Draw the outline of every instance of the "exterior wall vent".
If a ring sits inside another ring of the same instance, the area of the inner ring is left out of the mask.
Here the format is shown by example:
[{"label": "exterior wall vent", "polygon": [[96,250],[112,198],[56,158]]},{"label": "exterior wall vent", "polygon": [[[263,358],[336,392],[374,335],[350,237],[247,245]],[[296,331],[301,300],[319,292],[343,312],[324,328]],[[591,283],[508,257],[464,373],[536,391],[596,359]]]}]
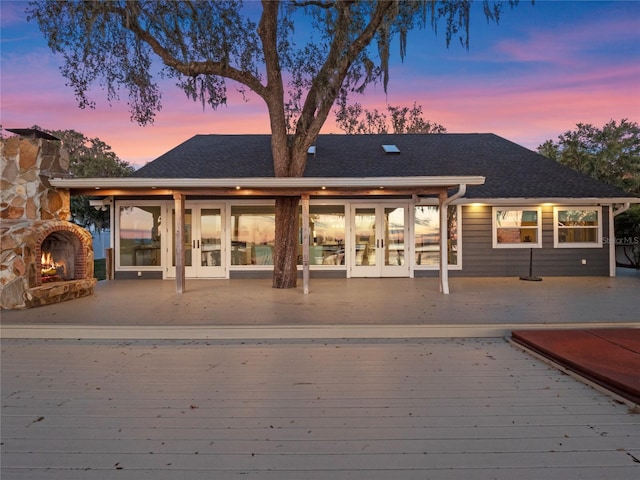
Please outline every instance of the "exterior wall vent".
[{"label": "exterior wall vent", "polygon": [[387,154],[400,154],[400,149],[394,144],[383,144],[382,147],[386,155]]}]

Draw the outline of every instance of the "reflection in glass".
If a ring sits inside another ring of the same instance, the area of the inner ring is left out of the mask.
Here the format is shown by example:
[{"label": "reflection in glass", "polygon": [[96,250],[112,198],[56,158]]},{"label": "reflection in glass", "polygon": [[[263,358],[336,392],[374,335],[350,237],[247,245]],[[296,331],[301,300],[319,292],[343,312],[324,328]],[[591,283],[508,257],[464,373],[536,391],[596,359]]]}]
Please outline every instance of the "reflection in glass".
[{"label": "reflection in glass", "polygon": [[598,243],[598,210],[558,210],[557,215],[558,239],[558,243]]},{"label": "reflection in glass", "polygon": [[120,206],[119,211],[119,256],[120,266],[160,266],[160,258],[161,206]]},{"label": "reflection in glass", "polygon": [[[343,205],[312,205],[309,207],[310,215],[310,257],[309,261],[311,265],[344,265],[345,259],[344,243],[345,235],[345,217]],[[302,264],[302,246],[300,243],[298,254],[298,264]],[[300,225],[302,225],[302,219],[300,215]],[[299,238],[302,240],[302,233]]]},{"label": "reflection in glass", "polygon": [[384,208],[385,213],[384,217],[385,229],[384,251],[385,261],[385,265],[404,265],[405,261],[404,254],[404,221],[405,211],[404,207]]},{"label": "reflection in glass", "polygon": [[254,206],[231,206],[231,265],[273,265],[273,247],[275,243],[275,207],[271,205]]},{"label": "reflection in glass", "polygon": [[212,266],[221,265],[221,216],[220,209],[202,209],[200,215],[200,230],[201,252],[201,266]]},{"label": "reflection in glass", "polygon": [[375,230],[376,218],[376,213],[375,208],[356,208],[354,221],[355,227],[355,266],[374,266],[376,263],[376,250],[375,246],[376,234]]},{"label": "reflection in glass", "polygon": [[511,210],[505,210],[497,209],[495,213],[497,244],[538,243],[538,214],[537,210],[521,210],[517,209]]},{"label": "reflection in glass", "polygon": [[[415,206],[415,261],[417,266],[438,266],[440,263],[440,219],[438,206],[425,206]],[[449,265],[457,265],[457,208],[451,205],[448,210],[448,259]]]},{"label": "reflection in glass", "polygon": [[[192,209],[185,209],[185,221],[183,238],[185,253],[185,266],[188,267],[192,266],[192,239],[193,241],[192,232]],[[176,228],[175,209],[172,212],[172,231],[175,235]],[[172,265],[176,267],[176,260],[175,247],[172,251]]]}]

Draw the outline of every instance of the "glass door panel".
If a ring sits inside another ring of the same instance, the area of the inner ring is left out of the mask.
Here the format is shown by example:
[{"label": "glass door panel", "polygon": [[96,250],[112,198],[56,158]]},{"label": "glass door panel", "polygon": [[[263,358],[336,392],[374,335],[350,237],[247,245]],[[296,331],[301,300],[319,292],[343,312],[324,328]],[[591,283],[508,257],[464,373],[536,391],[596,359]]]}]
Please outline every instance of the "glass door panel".
[{"label": "glass door panel", "polygon": [[[185,259],[185,276],[193,278],[217,278],[226,276],[226,267],[224,254],[222,230],[222,210],[218,208],[210,208],[193,205],[185,210],[185,224],[184,237]],[[170,237],[171,266],[168,272],[168,276],[175,276],[176,255],[174,246],[175,236],[175,210],[172,208],[172,233]]]},{"label": "glass door panel", "polygon": [[201,208],[199,218],[199,242],[196,242],[196,246],[199,247],[200,263],[199,276],[208,276],[207,273],[213,273],[213,267],[222,267],[222,237],[221,210],[217,208]]},{"label": "glass door panel", "polygon": [[354,217],[355,229],[355,254],[354,258],[356,266],[376,266],[376,212],[375,208],[356,208]]},{"label": "glass door panel", "polygon": [[386,266],[396,266],[405,264],[404,246],[405,242],[405,208],[399,207],[385,207],[384,210],[384,258]]},{"label": "glass door panel", "polygon": [[403,205],[389,205],[380,204],[372,206],[354,206],[352,212],[352,232],[351,263],[351,276],[358,277],[409,276],[409,269],[405,257],[405,240],[408,236],[406,217],[408,209]]}]

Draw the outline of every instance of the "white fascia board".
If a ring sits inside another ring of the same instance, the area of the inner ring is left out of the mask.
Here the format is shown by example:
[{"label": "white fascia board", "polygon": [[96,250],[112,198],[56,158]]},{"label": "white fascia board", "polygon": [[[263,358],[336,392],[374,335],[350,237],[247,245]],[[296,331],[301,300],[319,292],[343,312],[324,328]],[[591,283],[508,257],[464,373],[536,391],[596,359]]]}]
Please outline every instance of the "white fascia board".
[{"label": "white fascia board", "polygon": [[520,198],[516,197],[510,198],[479,198],[465,197],[454,201],[451,203],[464,205],[475,204],[481,204],[494,206],[507,205],[533,205],[538,204],[561,205],[591,205],[598,204],[602,205],[626,203],[640,203],[640,198],[632,197],[622,197],[618,198],[602,197],[586,197],[574,198],[560,197]]},{"label": "white fascia board", "polygon": [[53,186],[59,188],[132,188],[165,188],[169,189],[188,188],[226,188],[239,186],[243,188],[285,188],[358,187],[362,188],[397,187],[429,187],[456,186],[461,184],[472,185],[483,185],[486,177],[480,176],[416,176],[414,177],[364,177],[360,178],[338,177],[275,177],[190,179],[192,178],[134,178],[130,177],[110,178],[50,178],[49,183]]}]

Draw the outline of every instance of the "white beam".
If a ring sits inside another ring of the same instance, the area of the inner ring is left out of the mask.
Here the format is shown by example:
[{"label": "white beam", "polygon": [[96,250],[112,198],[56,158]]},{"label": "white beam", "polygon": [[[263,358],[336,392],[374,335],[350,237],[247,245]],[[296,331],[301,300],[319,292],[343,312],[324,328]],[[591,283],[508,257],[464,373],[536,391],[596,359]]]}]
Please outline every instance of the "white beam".
[{"label": "white beam", "polygon": [[448,235],[447,206],[447,191],[445,190],[439,194],[440,231],[440,251],[439,274],[439,291],[444,294],[449,294],[448,273]]},{"label": "white beam", "polygon": [[409,177],[264,177],[230,178],[144,178],[128,177],[106,178],[53,178],[48,181],[52,186],[62,188],[90,188],[98,191],[102,188],[156,188],[160,189],[165,188],[173,189],[182,188],[228,188],[232,186],[243,188],[306,188],[315,189],[323,187],[331,188],[336,187],[348,188],[413,187],[453,187],[463,183],[470,185],[482,185],[485,181],[485,176],[413,176]]}]

